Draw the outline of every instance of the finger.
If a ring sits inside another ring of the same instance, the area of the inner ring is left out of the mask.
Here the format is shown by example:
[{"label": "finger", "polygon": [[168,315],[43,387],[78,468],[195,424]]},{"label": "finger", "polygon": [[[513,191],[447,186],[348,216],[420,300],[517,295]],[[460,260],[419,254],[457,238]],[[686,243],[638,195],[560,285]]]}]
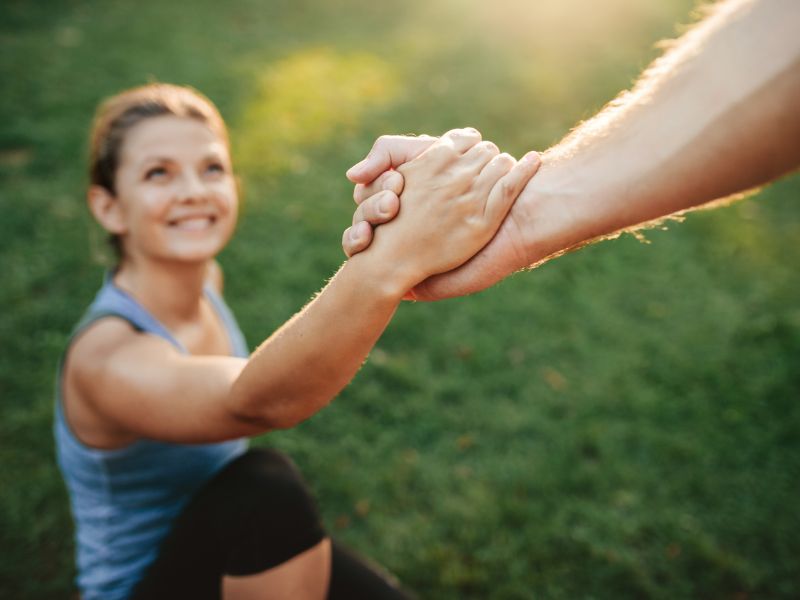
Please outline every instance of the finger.
[{"label": "finger", "polygon": [[494,157],[487,163],[478,176],[473,187],[475,194],[479,197],[485,198],[487,201],[493,189],[500,179],[509,173],[518,162],[510,155],[506,153],[501,153]]},{"label": "finger", "polygon": [[383,173],[371,183],[363,184],[359,183],[355,187],[353,196],[356,203],[360,204],[366,199],[381,191],[388,190],[399,196],[402,192],[404,187],[404,180],[403,176],[399,171],[391,170]]},{"label": "finger", "polygon": [[451,271],[435,275],[416,285],[404,298],[419,301],[428,302],[463,296],[475,293],[493,285],[520,268],[517,264],[511,261],[508,255],[497,248],[493,239],[482,251],[464,264]]},{"label": "finger", "polygon": [[391,191],[384,190],[368,198],[359,205],[354,214],[352,223],[354,224],[365,221],[373,225],[384,223],[391,220],[397,215],[400,205],[399,197]]},{"label": "finger", "polygon": [[537,171],[541,163],[538,153],[534,152],[529,152],[505,175],[497,181],[490,193],[484,212],[484,218],[491,223],[499,223],[507,214],[517,197]]},{"label": "finger", "polygon": [[366,158],[350,168],[345,174],[353,183],[368,183],[372,181],[383,172],[401,165],[417,157],[434,143],[437,138],[425,135],[416,137],[408,136],[382,136],[377,139]]},{"label": "finger", "polygon": [[468,150],[462,157],[459,163],[463,169],[469,172],[477,174],[482,173],[483,169],[496,157],[499,155],[499,150],[495,144],[489,141],[481,141]]},{"label": "finger", "polygon": [[520,269],[530,265],[530,256],[518,243],[517,237],[510,232],[519,230],[507,219],[501,225],[497,233],[486,246],[465,263],[453,270],[435,275],[416,285],[411,291],[414,301],[433,301],[472,294],[491,286]]},{"label": "finger", "polygon": [[454,129],[447,132],[441,137],[441,143],[449,142],[455,151],[461,154],[465,153],[482,140],[480,132],[474,128],[468,127],[469,128]]},{"label": "finger", "polygon": [[407,173],[413,169],[422,168],[428,171],[437,171],[448,168],[466,152],[481,141],[481,135],[475,128],[465,128],[463,129],[454,129],[447,132],[426,150],[413,162],[399,167],[399,171]]},{"label": "finger", "polygon": [[367,223],[362,221],[346,229],[343,234],[342,241],[342,247],[346,256],[350,257],[362,251],[368,247],[372,241],[373,233],[372,227]]}]

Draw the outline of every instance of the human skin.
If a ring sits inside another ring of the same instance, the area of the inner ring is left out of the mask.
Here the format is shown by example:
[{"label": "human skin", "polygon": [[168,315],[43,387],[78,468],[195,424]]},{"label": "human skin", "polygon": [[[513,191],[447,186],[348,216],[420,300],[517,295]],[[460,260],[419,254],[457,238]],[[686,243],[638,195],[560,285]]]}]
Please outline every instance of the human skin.
[{"label": "human skin", "polygon": [[[72,345],[64,367],[65,408],[70,424],[85,443],[102,448],[120,447],[141,437],[181,443],[213,442],[258,434],[272,429],[292,427],[327,405],[358,371],[406,292],[429,276],[456,268],[490,240],[513,201],[539,165],[536,157],[518,163],[472,130],[450,131],[420,156],[401,167],[406,185],[403,214],[385,226],[374,242],[373,252],[349,260],[314,299],[268,339],[246,360],[228,356],[227,341],[202,292],[217,253],[224,247],[235,225],[237,197],[227,149],[206,126],[193,120],[170,116],[151,118],[133,128],[123,144],[115,197],[94,185],[89,195],[90,206],[101,225],[121,238],[124,256],[114,276],[115,283],[143,304],[191,353],[183,354],[157,336],[141,335],[120,319],[106,318],[89,327]],[[361,307],[357,316],[349,314],[356,303]],[[446,240],[438,232],[450,232]]]},{"label": "human skin", "polygon": [[[794,0],[730,0],[715,6],[712,13],[673,44],[669,51],[650,66],[633,87],[542,155],[542,167],[518,198],[494,239],[467,263],[453,271],[431,277],[413,290],[419,300],[434,300],[478,292],[520,269],[536,266],[573,249],[676,213],[684,212],[767,183],[800,166],[800,24],[800,8]],[[378,175],[423,151],[432,139],[386,136],[377,140],[368,157],[348,171],[348,177],[357,184],[354,196],[358,204],[368,203],[355,217],[374,214],[373,198],[378,192],[391,196],[403,183]],[[359,221],[343,235],[343,247],[349,255],[362,250],[370,243],[370,227]]]},{"label": "human skin", "polygon": [[[293,426],[325,407],[356,373],[409,289],[431,275],[456,268],[488,242],[508,212],[512,202],[540,165],[535,155],[519,163],[472,130],[453,130],[400,169],[405,185],[403,214],[389,223],[375,239],[372,252],[350,259],[315,298],[262,344],[249,359],[231,357],[228,336],[205,297],[204,285],[215,285],[221,292],[222,274],[214,259],[232,235],[237,218],[238,196],[227,144],[202,122],[170,115],[146,119],[125,133],[113,192],[96,184],[87,192],[90,210],[101,225],[120,240],[123,255],[113,276],[115,284],[142,304],[189,351],[185,355],[159,336],[141,334],[117,317],[102,318],[88,327],[71,345],[64,362],[62,398],[66,419],[78,438],[90,447],[117,449],[143,438],[180,443],[204,443],[238,438]],[[246,577],[224,577],[221,583],[224,598],[316,600],[327,596],[331,564],[331,542],[328,538],[274,569]],[[438,234],[441,229],[451,233],[447,240]]]}]

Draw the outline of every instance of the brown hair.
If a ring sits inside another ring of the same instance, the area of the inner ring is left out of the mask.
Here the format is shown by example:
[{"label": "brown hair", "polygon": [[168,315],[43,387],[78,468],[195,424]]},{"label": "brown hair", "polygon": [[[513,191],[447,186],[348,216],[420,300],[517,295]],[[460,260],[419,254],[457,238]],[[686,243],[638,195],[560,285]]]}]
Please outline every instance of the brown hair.
[{"label": "brown hair", "polygon": [[[89,154],[89,176],[91,184],[102,186],[112,194],[116,194],[115,179],[120,159],[120,153],[126,134],[137,124],[149,118],[161,116],[175,116],[195,119],[205,124],[229,146],[229,140],[226,126],[217,108],[207,97],[190,87],[156,83],[126,90],[104,101],[97,109],[91,130]],[[110,242],[119,259],[121,255],[120,240],[112,234]]]},{"label": "brown hair", "polygon": [[92,127],[90,141],[89,174],[91,183],[105,187],[110,193],[115,193],[115,175],[119,164],[120,152],[126,133],[137,124],[148,118],[170,115],[195,119],[205,124],[228,144],[227,129],[221,116],[212,102],[198,91],[188,87],[160,83],[146,85],[124,91],[104,101],[97,110]]}]

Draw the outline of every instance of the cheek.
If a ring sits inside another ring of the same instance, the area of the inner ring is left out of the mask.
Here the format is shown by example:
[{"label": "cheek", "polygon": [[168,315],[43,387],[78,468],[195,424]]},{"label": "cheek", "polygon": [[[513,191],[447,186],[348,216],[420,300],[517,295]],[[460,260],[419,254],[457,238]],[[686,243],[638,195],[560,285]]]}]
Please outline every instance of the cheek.
[{"label": "cheek", "polygon": [[238,219],[238,210],[239,206],[238,201],[238,197],[235,195],[229,198],[228,210],[230,229],[229,235],[231,235],[236,226]]},{"label": "cheek", "polygon": [[134,202],[129,202],[128,211],[129,219],[133,227],[141,226],[146,228],[155,222],[160,222],[167,218],[170,205],[169,199],[167,195],[157,194],[148,194],[137,197]]},{"label": "cheek", "polygon": [[218,197],[221,207],[225,209],[230,214],[235,217],[238,212],[238,193],[235,185],[231,184],[232,185],[226,185],[218,191],[217,197]]}]

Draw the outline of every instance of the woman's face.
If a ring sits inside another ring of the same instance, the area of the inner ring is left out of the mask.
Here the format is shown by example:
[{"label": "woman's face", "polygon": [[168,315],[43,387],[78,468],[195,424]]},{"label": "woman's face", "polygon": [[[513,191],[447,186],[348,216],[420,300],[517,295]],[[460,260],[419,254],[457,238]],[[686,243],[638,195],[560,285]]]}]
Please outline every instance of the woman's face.
[{"label": "woman's face", "polygon": [[120,204],[123,226],[120,236],[125,257],[163,261],[198,262],[213,258],[225,245],[232,235],[236,223],[238,206],[237,190],[227,144],[207,126],[196,119],[169,116],[160,116],[144,120],[128,131],[121,147],[120,160],[115,179],[116,199]]}]

